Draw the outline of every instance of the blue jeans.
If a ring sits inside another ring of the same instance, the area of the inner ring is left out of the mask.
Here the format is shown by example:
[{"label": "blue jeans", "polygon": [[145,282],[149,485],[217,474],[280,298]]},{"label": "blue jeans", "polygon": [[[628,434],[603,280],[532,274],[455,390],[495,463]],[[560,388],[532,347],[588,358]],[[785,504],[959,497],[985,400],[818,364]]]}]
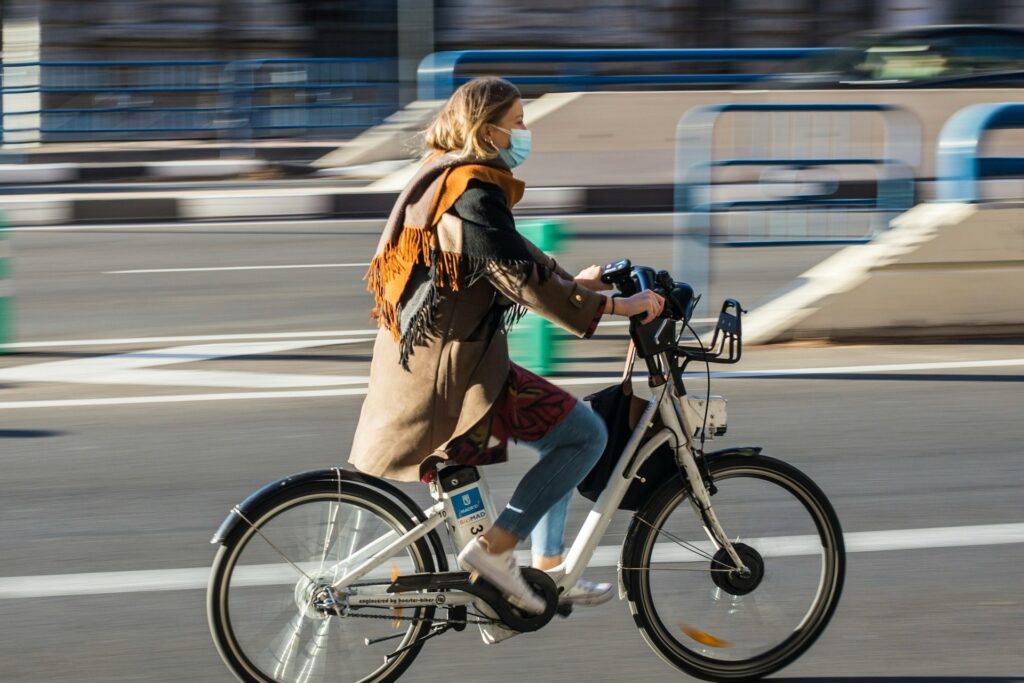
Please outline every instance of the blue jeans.
[{"label": "blue jeans", "polygon": [[553,556],[562,554],[566,514],[573,490],[591,470],[603,451],[607,440],[607,433],[603,420],[584,404],[578,401],[566,417],[539,440],[524,443],[538,451],[540,459],[526,474],[516,488],[508,504],[495,521],[494,525],[521,540],[532,533],[533,555]]}]

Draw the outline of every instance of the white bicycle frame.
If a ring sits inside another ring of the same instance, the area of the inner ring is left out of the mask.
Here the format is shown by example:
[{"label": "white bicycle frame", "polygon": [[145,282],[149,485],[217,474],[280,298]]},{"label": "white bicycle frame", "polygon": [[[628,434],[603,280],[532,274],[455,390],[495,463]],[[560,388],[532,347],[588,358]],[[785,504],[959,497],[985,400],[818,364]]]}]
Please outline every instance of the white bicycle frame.
[{"label": "white bicycle frame", "polygon": [[[699,425],[693,424],[672,390],[672,382],[666,381],[655,389],[637,425],[626,444],[606,487],[595,502],[561,564],[547,571],[559,589],[567,589],[575,584],[584,572],[628,489],[643,462],[665,443],[671,444],[690,486],[692,504],[701,519],[708,537],[716,549],[725,549],[737,569],[746,569],[713,512],[708,491],[694,455],[694,436]],[[383,590],[364,591],[363,586],[352,592],[345,589],[382,565],[397,552],[425,536],[443,523],[447,514],[444,501],[440,501],[423,511],[426,519],[400,536],[392,532],[370,542],[342,562],[345,572],[330,588],[351,607],[367,606],[407,607],[468,604],[479,598],[459,590],[421,593],[388,593]],[[652,424],[656,414],[660,415],[663,426],[640,447],[640,442]],[[661,367],[669,367],[663,354]]]}]

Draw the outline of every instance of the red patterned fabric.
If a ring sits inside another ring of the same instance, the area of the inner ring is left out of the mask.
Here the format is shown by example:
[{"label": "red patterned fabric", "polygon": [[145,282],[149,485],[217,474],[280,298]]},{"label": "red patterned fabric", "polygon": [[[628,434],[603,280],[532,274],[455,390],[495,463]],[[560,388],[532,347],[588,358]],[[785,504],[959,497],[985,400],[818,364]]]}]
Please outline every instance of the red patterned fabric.
[{"label": "red patterned fabric", "polygon": [[[477,466],[507,461],[507,446],[509,438],[519,441],[536,441],[564,419],[576,404],[577,399],[561,388],[513,363],[510,368],[506,390],[496,402],[489,416],[468,433],[450,443],[447,453],[450,463]],[[426,461],[421,469],[421,481],[428,482],[434,478],[436,460],[432,458]]]},{"label": "red patterned fabric", "polygon": [[[537,441],[565,418],[575,405],[577,399],[563,389],[511,362],[505,393],[498,398],[489,414],[469,432],[450,442],[446,451],[449,463],[476,466],[499,463],[507,461],[507,444],[509,438],[519,441]],[[439,458],[435,456],[425,460],[421,467],[421,481],[428,483],[433,480]],[[584,338],[590,338],[594,333],[607,305],[607,298],[598,308]]]},{"label": "red patterned fabric", "polygon": [[506,392],[495,405],[492,434],[502,442],[511,437],[517,441],[535,441],[541,438],[570,412],[577,402],[575,397],[546,380],[513,363],[510,367],[508,387]]}]

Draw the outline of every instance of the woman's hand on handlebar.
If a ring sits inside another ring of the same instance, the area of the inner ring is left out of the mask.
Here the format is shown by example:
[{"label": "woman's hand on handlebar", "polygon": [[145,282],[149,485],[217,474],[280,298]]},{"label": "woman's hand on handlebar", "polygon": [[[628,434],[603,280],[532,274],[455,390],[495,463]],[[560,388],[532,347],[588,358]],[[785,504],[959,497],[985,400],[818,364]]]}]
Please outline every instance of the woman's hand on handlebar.
[{"label": "woman's hand on handlebar", "polygon": [[641,322],[645,324],[650,323],[660,315],[664,306],[664,297],[651,290],[645,290],[628,297],[616,298],[608,303],[605,310],[606,314],[614,312],[615,315],[622,315],[628,317],[643,315]]},{"label": "woman's hand on handlebar", "polygon": [[583,269],[573,280],[581,286],[592,291],[601,291],[610,289],[611,286],[602,282],[600,278],[602,274],[603,270],[602,266],[592,265],[587,268]]}]

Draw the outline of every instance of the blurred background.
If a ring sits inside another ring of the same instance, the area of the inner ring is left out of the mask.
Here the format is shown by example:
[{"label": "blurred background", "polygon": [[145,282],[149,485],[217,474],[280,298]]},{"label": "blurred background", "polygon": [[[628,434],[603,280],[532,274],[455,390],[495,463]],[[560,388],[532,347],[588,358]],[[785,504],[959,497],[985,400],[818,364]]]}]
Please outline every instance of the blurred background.
[{"label": "blurred background", "polygon": [[[2,0],[0,15],[0,681],[228,681],[207,631],[204,600],[214,530],[233,505],[264,483],[300,470],[344,465],[366,385],[374,332],[362,277],[389,211],[421,153],[419,133],[457,85],[479,74],[505,75],[521,87],[534,143],[529,161],[515,171],[529,187],[516,212],[518,228],[572,271],[621,258],[669,271],[704,294],[696,329],[713,328],[722,298],[734,295],[746,308],[742,365],[711,374],[711,391],[729,398],[729,432],[716,446],[756,444],[803,469],[830,495],[848,535],[849,569],[843,602],[821,641],[776,679],[842,681],[1024,681],[1020,394],[1024,361],[1024,0],[520,0],[135,0]],[[406,676],[411,680],[553,681],[572,674],[596,683],[682,679],[643,644],[623,603],[614,601],[493,647],[484,646],[473,629],[430,642]],[[516,360],[583,396],[618,378],[627,342],[625,326],[603,323],[594,339],[579,342],[529,317],[511,334]],[[500,505],[533,461],[533,453],[516,445],[510,462],[484,472]],[[613,558],[631,519],[621,511],[601,545]],[[594,564],[587,578],[615,580],[615,561]],[[570,510],[569,533],[577,531],[588,508],[578,499]],[[424,486],[402,485],[420,503],[430,499]],[[703,368],[690,385],[705,392]]]}]

